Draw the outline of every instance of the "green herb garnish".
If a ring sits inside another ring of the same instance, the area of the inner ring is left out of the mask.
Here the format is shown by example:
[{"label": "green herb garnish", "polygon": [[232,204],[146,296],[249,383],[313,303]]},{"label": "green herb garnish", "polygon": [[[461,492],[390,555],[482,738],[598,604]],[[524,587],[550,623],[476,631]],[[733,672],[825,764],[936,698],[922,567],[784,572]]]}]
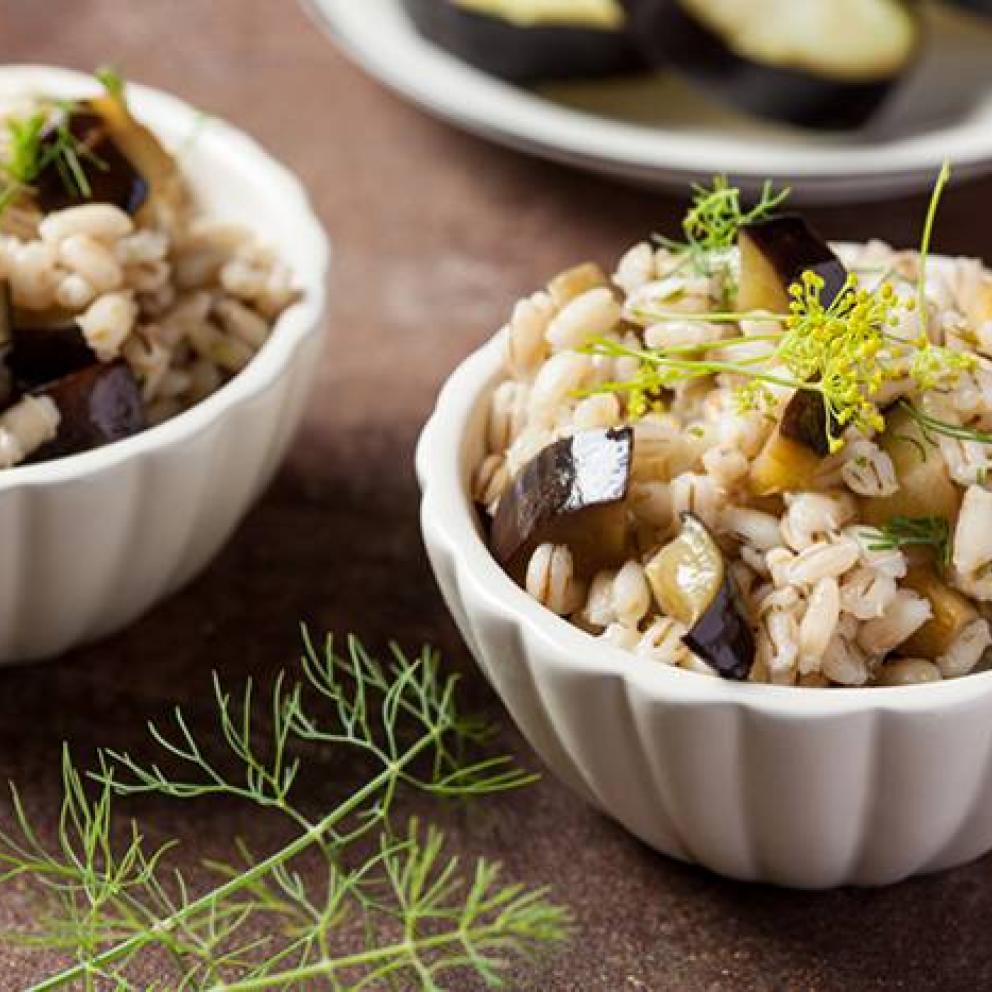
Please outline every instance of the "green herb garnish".
[{"label": "green herb garnish", "polygon": [[[629,381],[605,383],[592,391],[626,394],[629,416],[636,419],[655,407],[662,393],[683,381],[725,373],[740,375],[748,381],[736,391],[740,410],[771,409],[776,403],[769,386],[816,392],[823,398],[828,449],[836,453],[843,445],[842,432],[849,427],[865,433],[881,432],[886,424],[876,399],[885,382],[909,377],[920,391],[953,383],[963,371],[975,367],[976,357],[930,343],[921,312],[921,333],[910,342],[894,334],[904,315],[918,309],[925,313],[925,270],[938,206],[951,172],[946,164],[938,177],[927,215],[921,247],[921,279],[916,298],[902,299],[888,280],[871,290],[862,287],[853,273],[829,304],[823,302],[824,279],[808,270],[790,288],[789,314],[734,312],[695,315],[641,307],[632,317],[646,324],[691,320],[730,324],[748,320],[779,326],[769,334],[733,337],[704,344],[659,349],[635,348],[601,338],[586,350],[605,356],[635,358],[641,363],[638,374]],[[742,225],[769,215],[783,200],[767,184],[758,207],[746,214],[740,207],[739,193],[718,180],[711,191],[697,188],[695,204],[683,224],[687,239],[680,249],[690,253],[716,250],[736,238]],[[733,349],[763,341],[775,344],[769,355],[737,360]],[[711,351],[721,351],[719,359],[707,357]]]},{"label": "green herb garnish", "polygon": [[952,550],[950,525],[944,517],[936,516],[915,517],[895,516],[879,529],[879,535],[867,546],[870,551],[881,551],[899,549],[911,546],[932,547],[936,559],[941,568],[946,568],[950,565]]},{"label": "green herb garnish", "polygon": [[934,446],[937,442],[931,435],[939,434],[963,441],[970,441],[982,444],[992,444],[992,433],[942,420],[931,415],[922,410],[914,404],[906,400],[900,400],[900,406],[908,412],[919,425],[926,440]]},{"label": "green herb garnish", "polygon": [[682,221],[683,241],[677,241],[658,236],[658,243],[677,254],[687,254],[697,259],[709,252],[723,251],[734,247],[741,228],[769,218],[791,193],[789,189],[776,192],[770,180],[764,183],[758,203],[747,211],[742,207],[740,190],[730,184],[726,175],[713,178],[712,188],[697,184],[692,185],[692,204]]},{"label": "green herb garnish", "polygon": [[[395,650],[389,663],[379,663],[354,639],[343,657],[329,643],[319,651],[307,639],[300,682],[278,677],[269,699],[256,708],[250,682],[241,694],[228,693],[215,679],[216,741],[201,741],[179,709],[169,730],[151,726],[152,736],[163,752],[162,762],[146,764],[126,753],[102,752],[97,774],[83,777],[64,753],[62,811],[54,844],[42,840],[15,789],[12,802],[17,834],[0,834],[0,881],[31,889],[39,900],[31,930],[14,936],[27,945],[65,952],[66,968],[35,984],[30,992],[80,987],[135,992],[149,987],[138,977],[149,953],[163,970],[160,988],[239,991],[319,988],[345,992],[397,987],[432,992],[471,974],[496,987],[511,958],[564,940],[571,928],[569,913],[548,901],[546,892],[500,882],[498,866],[482,859],[466,872],[446,854],[441,833],[398,818],[396,804],[403,788],[441,797],[481,796],[525,785],[533,779],[507,759],[468,756],[491,738],[491,727],[458,711],[454,677],[443,676],[433,651],[412,659]],[[203,892],[167,867],[173,843],[152,847],[135,824],[121,832],[114,810],[115,797],[148,794],[178,801],[217,796],[251,805],[259,814],[284,819],[292,839],[269,856],[257,857],[240,844],[236,863],[208,866],[220,875],[216,885]],[[314,784],[341,781],[340,771],[328,776],[327,755],[343,758],[337,767],[360,770],[361,775],[329,812],[314,813]],[[319,883],[304,883],[298,867],[303,856],[322,866]],[[360,950],[340,942],[343,929],[365,937]],[[315,765],[309,786],[299,785],[308,763]]]}]

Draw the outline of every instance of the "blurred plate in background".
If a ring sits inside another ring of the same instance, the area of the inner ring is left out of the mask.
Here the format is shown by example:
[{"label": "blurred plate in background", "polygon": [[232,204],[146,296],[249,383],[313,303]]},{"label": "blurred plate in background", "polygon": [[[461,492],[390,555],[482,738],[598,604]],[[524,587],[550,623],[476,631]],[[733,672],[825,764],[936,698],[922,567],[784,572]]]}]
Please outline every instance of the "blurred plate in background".
[{"label": "blurred plate in background", "polygon": [[793,186],[794,198],[807,203],[880,199],[929,190],[942,161],[950,157],[958,178],[992,173],[992,24],[946,9],[928,9],[931,22],[926,51],[917,68],[871,127],[851,134],[821,134],[767,123],[723,108],[675,77],[667,74],[561,84],[530,90],[513,86],[472,68],[419,36],[397,0],[302,0],[340,46],[376,78],[431,113],[469,131],[520,150],[641,185],[684,192],[687,182],[726,172],[746,189],[757,187],[766,177]]}]

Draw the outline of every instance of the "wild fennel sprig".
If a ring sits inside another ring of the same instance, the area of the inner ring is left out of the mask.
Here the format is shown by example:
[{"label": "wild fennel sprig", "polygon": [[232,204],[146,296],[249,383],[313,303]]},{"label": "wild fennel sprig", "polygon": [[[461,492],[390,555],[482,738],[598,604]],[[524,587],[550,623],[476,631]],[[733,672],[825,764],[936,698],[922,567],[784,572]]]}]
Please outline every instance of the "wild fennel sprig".
[{"label": "wild fennel sprig", "polygon": [[868,545],[869,550],[890,550],[913,546],[931,548],[939,565],[944,568],[950,566],[952,549],[952,537],[950,525],[946,518],[938,516],[915,517],[897,516],[888,521]]},{"label": "wild fennel sprig", "polygon": [[682,221],[683,242],[657,235],[656,240],[660,245],[677,254],[683,254],[697,261],[701,260],[709,253],[725,251],[735,246],[741,227],[767,219],[790,197],[791,189],[786,189],[776,192],[770,180],[764,183],[757,203],[748,210],[743,207],[741,190],[731,185],[727,176],[715,176],[710,187],[693,184],[691,205]]},{"label": "wild fennel sprig", "polygon": [[[307,638],[299,683],[280,675],[263,707],[255,704],[251,687],[233,695],[215,681],[217,727],[227,760],[215,757],[178,709],[168,730],[153,726],[152,737],[164,753],[164,761],[147,764],[126,753],[105,752],[89,789],[66,756],[63,807],[56,844],[45,846],[14,792],[14,813],[19,835],[0,835],[0,861],[6,881],[28,881],[40,897],[38,926],[20,940],[63,949],[75,962],[32,988],[36,992],[72,987],[131,989],[133,969],[148,953],[166,955],[174,973],[174,990],[292,988],[317,977],[339,992],[358,992],[394,978],[408,987],[439,991],[441,981],[467,968],[495,985],[507,958],[565,938],[570,916],[539,892],[499,883],[497,867],[481,860],[469,879],[442,853],[443,837],[433,829],[394,829],[397,793],[403,786],[442,796],[476,796],[523,786],[533,779],[504,758],[470,759],[469,753],[490,737],[492,728],[458,711],[454,678],[445,678],[432,651],[411,660],[397,650],[386,665],[376,660],[353,638],[342,657],[330,642],[319,652]],[[136,826],[123,846],[114,844],[113,798],[150,793],[176,800],[222,795],[286,817],[294,836],[283,848],[259,860],[240,847],[243,864],[214,866],[222,878],[215,888],[197,895],[184,877],[164,870],[171,846],[150,849]],[[362,784],[329,812],[317,817],[296,797],[307,757],[341,751],[369,759],[370,769]],[[362,952],[342,947],[338,935],[342,922],[359,920],[368,940]],[[322,858],[324,870],[318,882],[304,881],[296,866],[302,856]],[[269,725],[260,744],[262,713]]]},{"label": "wild fennel sprig", "polygon": [[[842,433],[849,427],[870,434],[884,429],[884,416],[877,400],[886,382],[908,378],[919,392],[952,385],[963,372],[976,367],[975,356],[932,343],[927,330],[926,268],[937,211],[951,172],[946,162],[937,180],[928,209],[920,249],[920,277],[915,298],[904,299],[886,278],[869,291],[853,273],[831,301],[822,300],[825,283],[819,274],[808,270],[789,288],[789,313],[723,311],[697,315],[640,305],[628,314],[643,326],[695,320],[716,324],[767,323],[773,330],[765,334],[738,334],[705,343],[659,348],[639,348],[609,339],[595,339],[586,350],[593,355],[637,360],[638,372],[626,380],[603,383],[590,392],[611,392],[626,396],[628,417],[635,419],[662,405],[665,392],[686,381],[729,372],[746,380],[735,390],[739,409],[775,408],[776,400],[771,387],[817,392],[825,407],[826,442],[831,453],[843,447]],[[717,182],[712,191],[697,190],[697,199],[683,224],[698,233],[685,244],[717,249],[726,237],[737,237],[741,224],[753,221],[755,212],[743,213],[736,192]],[[898,333],[906,317],[919,310],[919,331],[909,340]],[[767,188],[756,210],[760,216],[775,209],[781,201]],[[737,348],[752,350],[756,342],[769,345],[765,353],[743,358],[734,355]],[[963,436],[953,424],[933,428],[947,434],[950,427]],[[714,211],[719,221],[706,220]]]}]

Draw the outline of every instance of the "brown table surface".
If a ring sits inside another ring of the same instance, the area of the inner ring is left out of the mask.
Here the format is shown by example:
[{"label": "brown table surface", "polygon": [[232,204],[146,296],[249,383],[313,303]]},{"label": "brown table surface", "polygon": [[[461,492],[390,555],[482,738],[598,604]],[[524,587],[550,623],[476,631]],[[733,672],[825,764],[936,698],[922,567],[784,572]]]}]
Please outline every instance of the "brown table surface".
[{"label": "brown table surface", "polygon": [[[264,678],[296,655],[300,618],[320,629],[358,632],[371,642],[437,643],[456,666],[474,672],[436,591],[421,547],[411,458],[415,439],[445,375],[500,324],[512,301],[582,255],[612,262],[626,245],[672,222],[681,208],[673,199],[636,192],[494,148],[433,121],[380,88],[340,56],[291,0],[0,0],[0,49],[5,60],[91,67],[111,60],[133,77],[167,89],[251,131],[304,178],[337,245],[332,340],[305,424],[278,479],[207,574],[123,634],[48,665],[0,673],[0,777],[19,781],[28,805],[51,823],[57,802],[59,746],[67,738],[83,756],[96,745],[131,746],[144,739],[143,723],[175,702],[202,702],[214,667],[234,682],[248,673]],[[511,878],[553,885],[555,897],[573,906],[581,931],[566,954],[513,976],[512,988],[547,991],[992,989],[992,861],[881,890],[802,894],[730,883],[655,855],[547,778],[524,793],[494,801],[478,815],[447,817],[455,850],[502,859]],[[268,830],[256,815],[228,804],[204,806],[151,803],[144,807],[149,824],[184,837],[183,862],[224,854],[236,832],[264,849]],[[814,212],[826,235],[847,238],[878,236],[906,245],[918,236],[923,202],[914,200]],[[938,233],[944,251],[990,254],[991,182],[955,189],[945,202]],[[52,959],[0,947],[0,990],[15,990],[44,975]],[[24,922],[27,906],[8,895],[0,905],[0,930]],[[468,692],[501,719],[498,704],[472,673]],[[535,768],[538,763],[508,726],[502,742]]]}]

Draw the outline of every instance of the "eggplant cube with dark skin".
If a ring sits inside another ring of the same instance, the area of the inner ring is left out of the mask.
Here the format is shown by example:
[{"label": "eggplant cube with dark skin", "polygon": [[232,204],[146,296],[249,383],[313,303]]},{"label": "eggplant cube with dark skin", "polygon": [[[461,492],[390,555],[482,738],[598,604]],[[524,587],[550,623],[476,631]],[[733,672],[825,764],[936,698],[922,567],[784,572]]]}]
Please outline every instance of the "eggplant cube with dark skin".
[{"label": "eggplant cube with dark skin", "polygon": [[138,212],[149,196],[149,184],[117,145],[103,116],[89,109],[60,110],[41,136],[42,154],[46,154],[60,142],[70,142],[86,188],[81,188],[80,180],[67,166],[65,160],[53,152],[49,163],[40,173],[34,183],[38,205],[45,214],[87,202],[111,203],[131,215]]},{"label": "eggplant cube with dark skin", "polygon": [[[110,203],[134,216],[139,223],[160,206],[170,209],[178,208],[183,196],[178,164],[152,132],[132,116],[123,94],[108,94],[60,109],[56,112],[42,136],[42,155],[47,163],[34,181],[36,203],[44,213],[88,202]],[[71,167],[66,150],[76,166]]]},{"label": "eggplant cube with dark skin", "polygon": [[600,569],[617,566],[625,560],[627,548],[626,502],[633,460],[633,430],[626,428],[584,431],[548,445],[523,467],[501,498],[492,526],[491,541],[495,557],[514,579],[522,584],[530,557],[538,546],[547,542],[569,546],[578,575],[590,576]]},{"label": "eggplant cube with dark skin", "polygon": [[712,666],[721,677],[741,681],[748,677],[755,659],[755,640],[733,579],[727,570],[724,555],[705,525],[690,512],[683,515],[681,533],[653,557],[646,567],[646,574],[656,601],[664,614],[689,628],[682,640],[692,652]]},{"label": "eggplant cube with dark skin", "polygon": [[48,397],[59,410],[60,421],[56,437],[37,452],[33,460],[38,461],[79,453],[129,437],[145,429],[146,423],[140,386],[125,361],[118,360],[107,364],[96,364],[50,383],[34,391],[35,395]]},{"label": "eggplant cube with dark skin", "polygon": [[[826,242],[800,216],[786,215],[746,226],[740,233],[741,272],[738,305],[742,311],[764,310],[776,314],[788,314],[790,301],[789,289],[807,272],[813,272],[823,280],[820,300],[828,307],[844,289],[848,276],[847,270]],[[755,496],[765,496],[810,487],[822,460],[828,453],[827,413],[821,395],[811,390],[797,390],[786,406],[778,426],[750,469],[750,489]]]},{"label": "eggplant cube with dark skin", "polygon": [[738,305],[742,311],[765,310],[773,313],[788,314],[790,301],[789,290],[809,270],[825,280],[820,299],[828,306],[843,289],[848,276],[846,268],[826,242],[799,215],[784,215],[745,226],[740,233],[741,272]]}]

